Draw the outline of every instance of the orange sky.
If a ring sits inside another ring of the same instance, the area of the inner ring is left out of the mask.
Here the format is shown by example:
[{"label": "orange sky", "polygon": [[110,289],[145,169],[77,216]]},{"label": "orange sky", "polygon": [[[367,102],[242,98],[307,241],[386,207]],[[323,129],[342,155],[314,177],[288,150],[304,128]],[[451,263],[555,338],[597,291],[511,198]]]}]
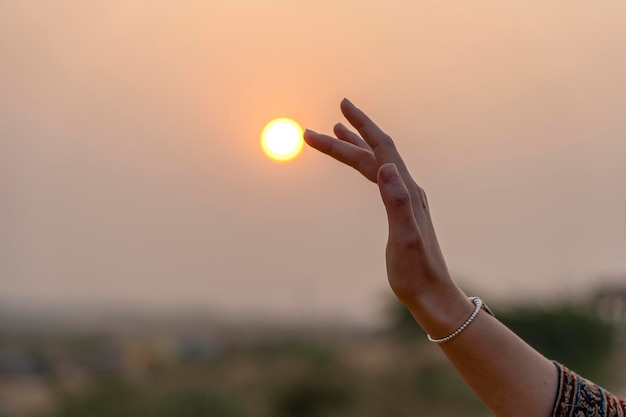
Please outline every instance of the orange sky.
[{"label": "orange sky", "polygon": [[439,1],[194,1],[178,2],[129,0],[92,3],[65,0],[45,3],[3,2],[0,12],[0,300],[21,305],[157,309],[205,309],[236,314],[259,313],[303,319],[336,318],[374,320],[389,293],[384,272],[385,217],[376,187],[325,157],[307,149],[293,164],[274,164],[261,154],[257,138],[266,121],[286,115],[315,130],[328,131],[339,118],[338,102],[346,95],[371,114],[393,137],[429,196],[440,240],[452,272],[473,291],[492,298],[578,293],[606,275],[626,275],[626,76],[626,3],[621,1],[481,2]]}]

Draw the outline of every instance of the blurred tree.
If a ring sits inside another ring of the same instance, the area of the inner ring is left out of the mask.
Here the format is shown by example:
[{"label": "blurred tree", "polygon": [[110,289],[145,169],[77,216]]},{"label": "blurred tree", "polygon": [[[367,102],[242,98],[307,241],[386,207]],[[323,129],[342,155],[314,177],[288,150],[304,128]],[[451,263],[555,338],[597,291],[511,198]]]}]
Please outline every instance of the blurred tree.
[{"label": "blurred tree", "polygon": [[244,417],[243,413],[239,408],[236,401],[206,388],[194,387],[171,393],[154,405],[149,415],[156,417],[231,417]]},{"label": "blurred tree", "polygon": [[[615,340],[615,329],[613,325],[603,320],[593,313],[591,309],[584,305],[560,305],[549,308],[539,308],[525,307],[507,311],[496,311],[496,317],[532,346],[549,358],[560,362],[578,372],[601,383],[608,379],[608,369]],[[389,303],[388,312],[390,333],[400,341],[412,341],[426,338],[425,332],[419,327],[406,307],[394,299]]]},{"label": "blurred tree", "polygon": [[322,417],[327,415],[332,411],[340,409],[349,404],[352,397],[352,392],[347,386],[341,385],[328,378],[324,379],[317,377],[313,377],[300,380],[290,384],[279,390],[276,402],[276,415],[282,417]]},{"label": "blurred tree", "polygon": [[387,312],[389,323],[389,330],[394,338],[395,338],[399,341],[413,341],[422,339],[426,341],[426,334],[417,323],[406,306],[405,306],[394,298],[388,302]]},{"label": "blurred tree", "polygon": [[275,345],[273,352],[281,354],[282,358],[291,364],[292,372],[285,374],[282,381],[274,388],[274,416],[285,417],[321,417],[340,412],[353,403],[354,381],[345,377],[349,372],[338,359],[334,350],[328,345],[311,340],[297,339],[283,341],[280,345]]},{"label": "blurred tree", "polygon": [[531,345],[547,357],[562,363],[571,369],[599,383],[604,383],[608,377],[608,369],[615,340],[615,331],[614,326],[602,320],[584,306],[562,305],[544,309],[522,308],[506,312],[496,312],[496,317]]},{"label": "blurred tree", "polygon": [[311,340],[307,340],[303,338],[295,338],[294,337],[276,340],[259,346],[254,349],[266,357],[279,357],[286,358],[288,357],[297,358],[306,362],[316,364],[320,366],[330,365],[336,359],[333,350],[327,345]]},{"label": "blurred tree", "polygon": [[417,370],[416,386],[421,398],[433,403],[450,403],[461,409],[469,407],[476,408],[481,408],[482,404],[480,401],[454,369],[447,363],[435,364],[425,366]]},{"label": "blurred tree", "polygon": [[209,387],[197,386],[184,386],[163,392],[159,390],[153,390],[148,387],[141,389],[132,388],[120,380],[112,380],[102,383],[93,393],[85,398],[66,398],[51,417],[85,417],[91,416],[124,417],[149,416],[156,417],[247,417],[235,400]]}]

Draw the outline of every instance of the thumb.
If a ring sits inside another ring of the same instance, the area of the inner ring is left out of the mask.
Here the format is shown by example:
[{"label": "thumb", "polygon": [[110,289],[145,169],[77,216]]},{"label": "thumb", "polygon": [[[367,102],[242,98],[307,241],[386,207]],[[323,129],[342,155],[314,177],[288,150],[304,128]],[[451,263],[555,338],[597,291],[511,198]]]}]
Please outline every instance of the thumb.
[{"label": "thumb", "polygon": [[381,196],[386,208],[388,218],[389,230],[389,240],[393,242],[421,242],[421,234],[418,227],[412,207],[411,198],[407,187],[399,173],[395,164],[392,163],[382,164],[378,171],[377,182],[380,190]]}]

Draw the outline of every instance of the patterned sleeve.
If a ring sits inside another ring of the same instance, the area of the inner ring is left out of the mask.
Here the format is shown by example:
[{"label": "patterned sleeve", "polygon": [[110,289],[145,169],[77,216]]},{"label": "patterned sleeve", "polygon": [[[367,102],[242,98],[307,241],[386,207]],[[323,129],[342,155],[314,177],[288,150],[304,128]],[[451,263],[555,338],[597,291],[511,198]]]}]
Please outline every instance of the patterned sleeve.
[{"label": "patterned sleeve", "polygon": [[562,365],[555,362],[559,374],[558,389],[554,406],[552,417],[626,417],[626,402],[597,385],[583,378]]}]

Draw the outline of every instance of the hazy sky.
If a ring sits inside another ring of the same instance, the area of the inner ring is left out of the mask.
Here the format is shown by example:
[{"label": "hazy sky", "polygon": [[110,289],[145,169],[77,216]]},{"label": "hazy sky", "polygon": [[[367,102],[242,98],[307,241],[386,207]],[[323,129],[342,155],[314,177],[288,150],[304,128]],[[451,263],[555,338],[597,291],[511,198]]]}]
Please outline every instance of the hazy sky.
[{"label": "hazy sky", "polygon": [[315,2],[234,0],[187,1],[123,0],[92,2],[61,0],[48,2],[0,1],[0,301],[17,305],[77,308],[132,308],[158,310],[206,310],[236,314],[265,314],[302,319],[337,318],[366,321],[375,318],[389,293],[384,270],[385,217],[376,186],[310,148],[291,164],[275,164],[262,155],[257,141],[265,122],[287,115],[316,130],[327,132],[340,117],[338,103],[345,95],[366,110],[393,137],[429,198],[441,243],[452,273],[472,291],[496,299],[576,294],[608,276],[626,276],[626,1],[373,1],[324,0]]}]

